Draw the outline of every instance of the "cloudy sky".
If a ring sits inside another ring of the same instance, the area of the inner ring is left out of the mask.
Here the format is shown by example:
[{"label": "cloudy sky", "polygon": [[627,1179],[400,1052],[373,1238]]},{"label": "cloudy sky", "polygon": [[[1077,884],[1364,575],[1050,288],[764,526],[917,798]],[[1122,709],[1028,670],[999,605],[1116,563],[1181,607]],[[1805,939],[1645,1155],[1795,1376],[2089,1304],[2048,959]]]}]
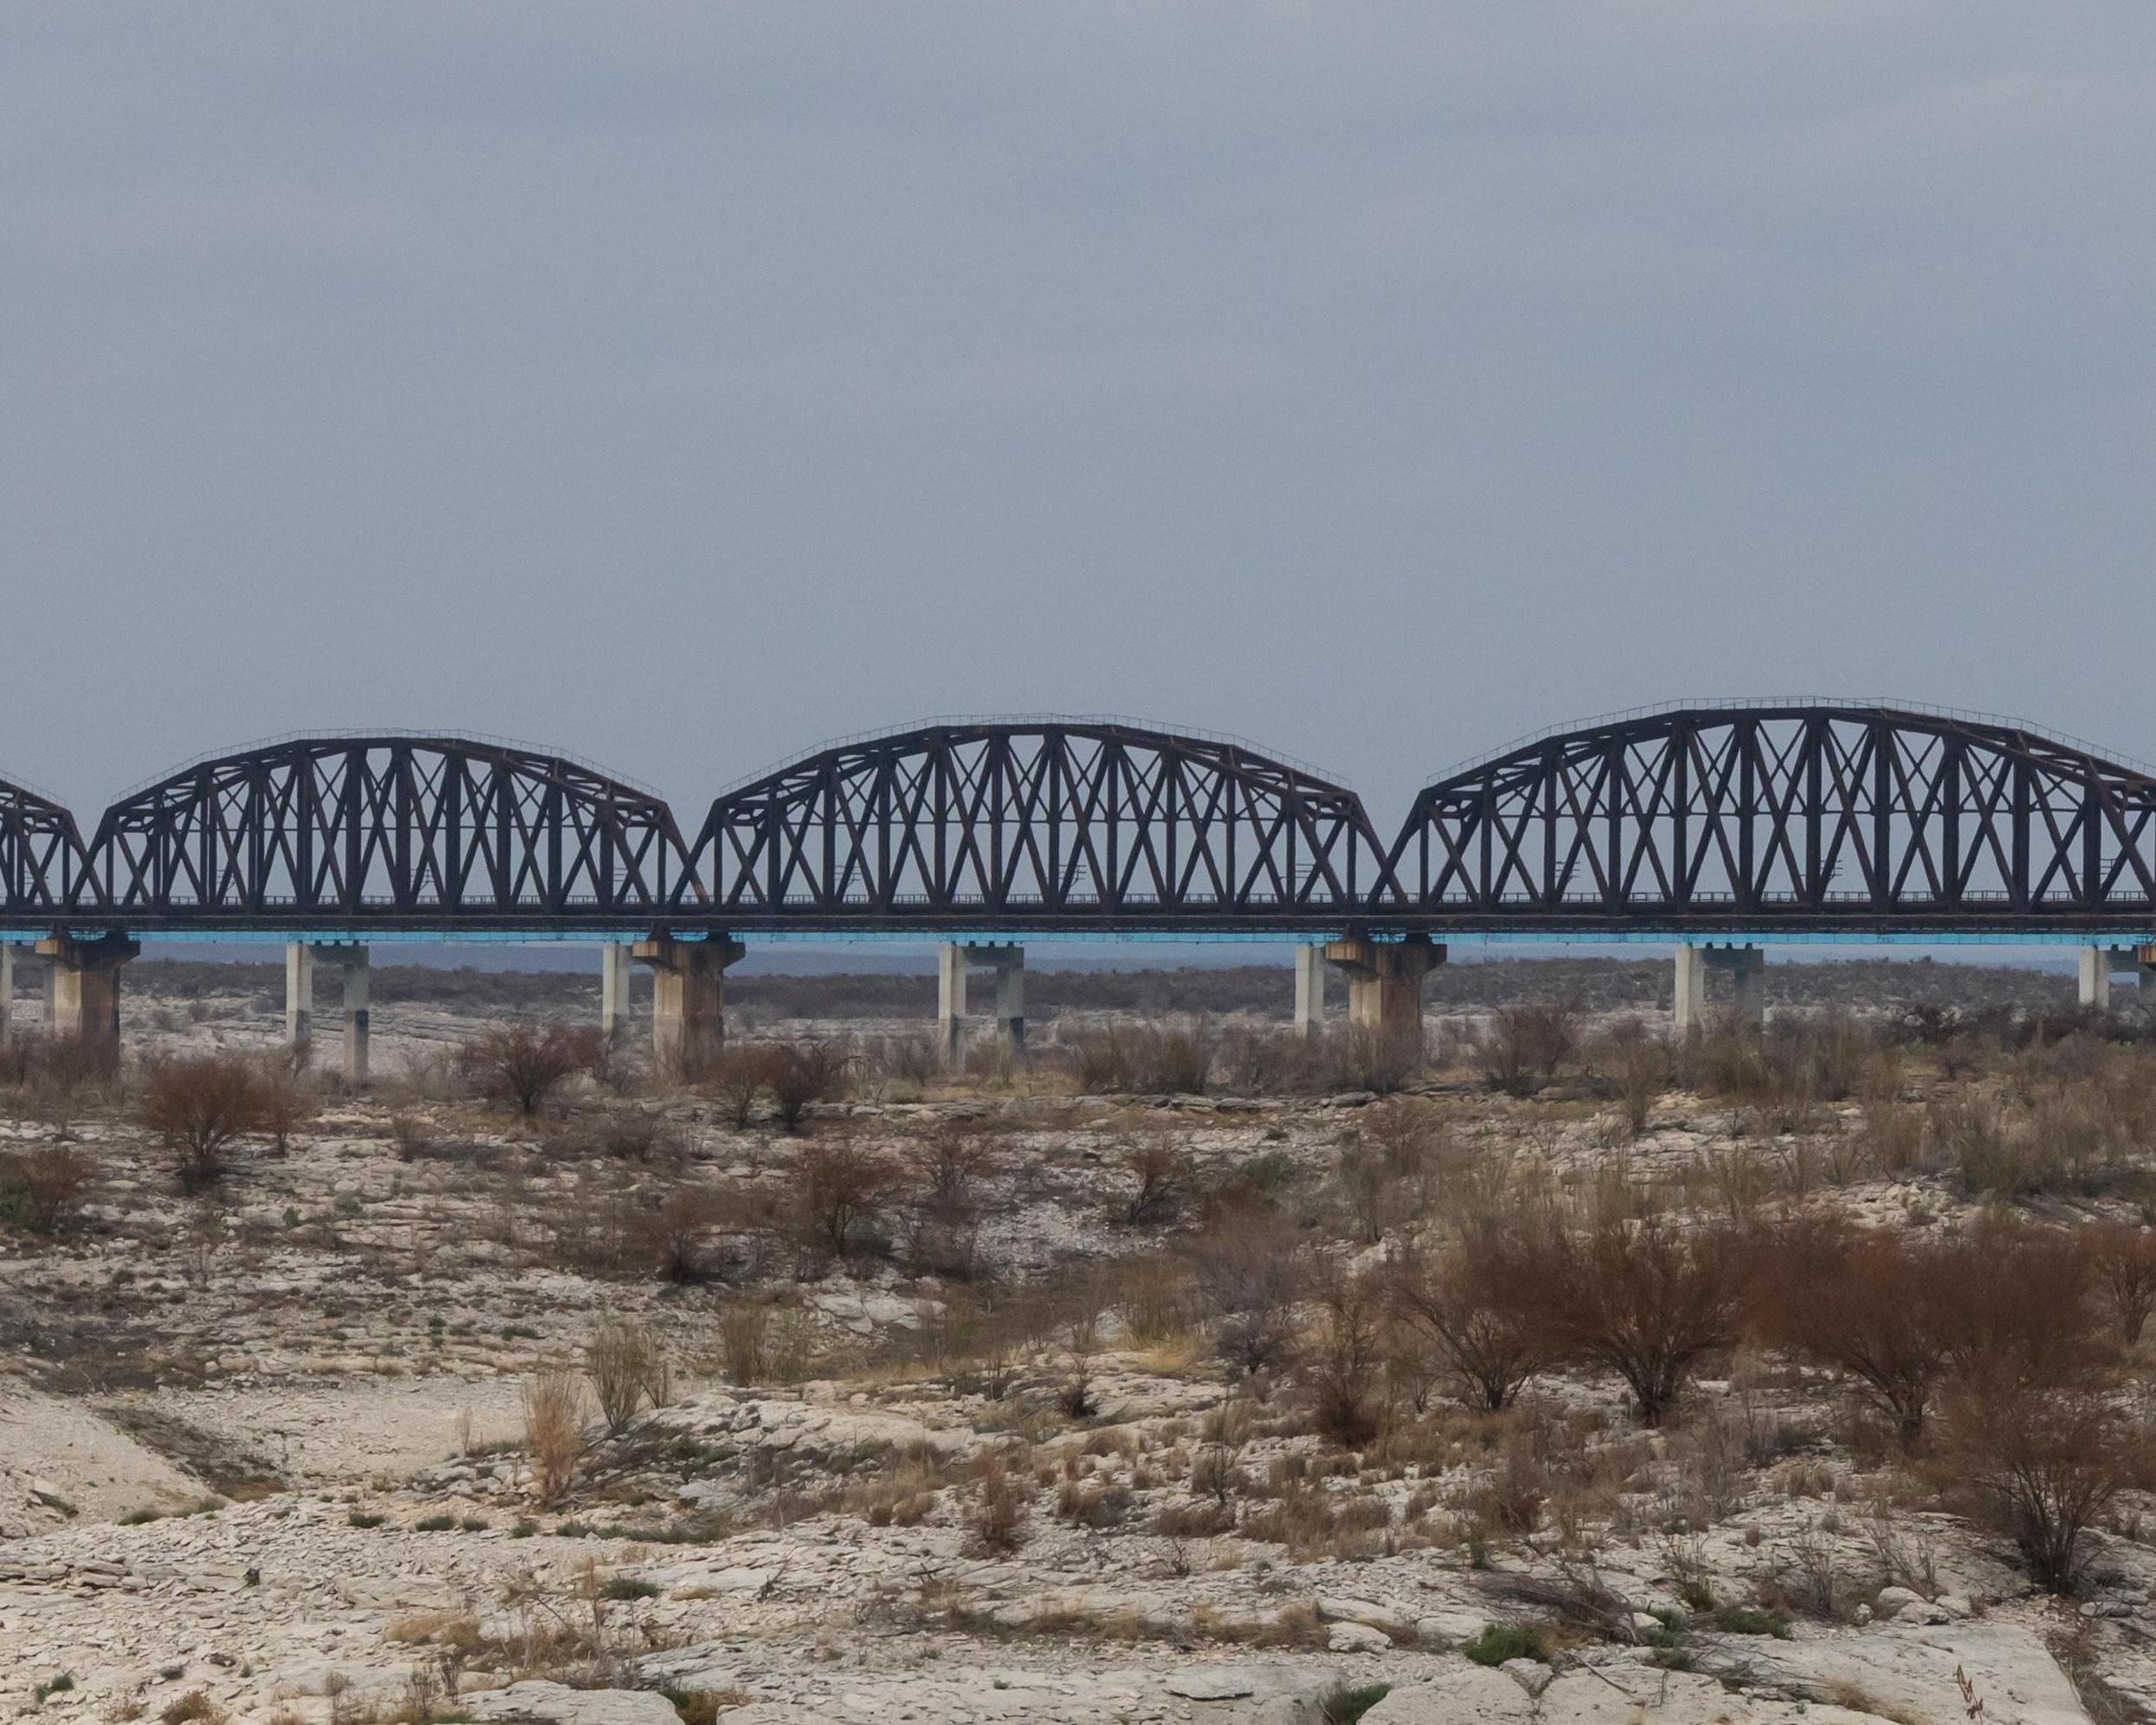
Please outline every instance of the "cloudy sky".
[{"label": "cloudy sky", "polygon": [[2156,246],[2156,8],[1973,0],[1576,4],[999,3],[122,5],[0,4],[0,609],[10,637],[0,766],[92,812],[121,787],[208,748],[299,728],[447,726],[555,744],[659,785],[687,811],[725,782],[831,735],[948,712],[1119,712],[1245,734],[1349,777],[1387,825],[1435,771],[1553,720],[1699,694],[1873,693],[2013,713],[2156,757],[2151,315]]}]

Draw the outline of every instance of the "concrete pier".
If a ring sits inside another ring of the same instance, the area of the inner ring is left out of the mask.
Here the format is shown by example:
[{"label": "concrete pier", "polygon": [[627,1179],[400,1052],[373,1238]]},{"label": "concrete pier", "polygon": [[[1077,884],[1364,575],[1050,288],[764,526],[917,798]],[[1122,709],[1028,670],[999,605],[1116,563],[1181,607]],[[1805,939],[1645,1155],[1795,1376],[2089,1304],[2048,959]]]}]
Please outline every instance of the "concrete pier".
[{"label": "concrete pier", "polygon": [[1322,1032],[1324,1018],[1325,948],[1317,944],[1303,944],[1295,948],[1293,1031],[1306,1038]]},{"label": "concrete pier", "polygon": [[321,957],[337,965],[341,975],[341,1012],[343,1039],[342,1074],[348,1088],[363,1088],[369,1081],[371,1067],[370,948],[360,942],[325,943],[319,950]]},{"label": "concrete pier", "polygon": [[1734,986],[1734,1012],[1739,1024],[1754,1030],[1763,1027],[1765,1014],[1765,950],[1760,947],[1679,942],[1675,949],[1674,1027],[1678,1035],[1705,1024],[1707,1008],[1707,977],[1709,970],[1731,973]]},{"label": "concrete pier", "polygon": [[1325,960],[1343,970],[1348,983],[1348,1021],[1353,1027],[1420,1039],[1423,1026],[1422,984],[1429,971],[1446,960],[1446,948],[1419,934],[1398,942],[1379,942],[1355,935],[1328,943],[1323,949]]},{"label": "concrete pier", "polygon": [[602,971],[601,1028],[608,1041],[618,1044],[626,1039],[631,1023],[632,964],[631,948],[624,942],[609,942],[601,947]]},{"label": "concrete pier", "polygon": [[11,1037],[15,989],[15,948],[12,942],[0,942],[0,1043],[4,1043]]},{"label": "concrete pier", "polygon": [[292,942],[286,946],[286,1041],[294,1052],[302,1054],[313,1045],[317,963],[327,962],[339,970],[341,979],[342,1072],[348,1085],[357,1088],[365,1085],[370,1075],[370,949],[365,943],[340,942]]},{"label": "concrete pier", "polygon": [[48,980],[48,1030],[55,1035],[81,1037],[105,1043],[117,1056],[120,1037],[120,971],[140,950],[138,944],[117,930],[92,940],[80,940],[59,931],[38,942],[36,951],[52,962]]},{"label": "concrete pier", "polygon": [[653,1042],[655,1056],[663,1066],[679,1069],[715,1053],[724,1043],[723,980],[725,969],[745,955],[746,947],[720,933],[702,941],[680,941],[661,932],[633,944],[631,958],[651,967],[654,973]]},{"label": "concrete pier", "polygon": [[[2080,1005],[2108,1012],[2111,1005],[2111,982],[2114,975],[2134,975],[2142,989],[2148,990],[2156,973],[2156,946],[2095,946],[2082,948],[2079,956],[2077,998]],[[2145,996],[2144,1005],[2156,1004],[2156,992]]]},{"label": "concrete pier", "polygon": [[1010,1048],[1023,1048],[1025,1037],[1024,997],[1024,948],[1011,942],[967,943],[942,942],[938,948],[938,1037],[948,1061],[957,1062],[962,1052],[967,1008],[968,973],[973,967],[992,968],[995,973],[994,1020],[998,1035]]},{"label": "concrete pier", "polygon": [[311,1042],[314,989],[314,948],[311,942],[294,942],[287,943],[285,974],[286,978],[285,1037],[288,1046],[296,1051],[306,1049]]}]

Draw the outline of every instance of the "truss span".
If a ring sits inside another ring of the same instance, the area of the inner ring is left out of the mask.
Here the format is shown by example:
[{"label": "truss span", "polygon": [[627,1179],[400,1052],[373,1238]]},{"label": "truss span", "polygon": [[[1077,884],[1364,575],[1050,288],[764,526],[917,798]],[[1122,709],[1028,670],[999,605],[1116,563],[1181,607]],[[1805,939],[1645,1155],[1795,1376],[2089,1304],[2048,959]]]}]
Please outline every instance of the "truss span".
[{"label": "truss span", "polygon": [[89,879],[86,855],[73,815],[62,806],[23,786],[0,780],[0,899],[8,913],[38,915],[57,906],[76,904],[85,896]]},{"label": "truss span", "polygon": [[293,739],[195,764],[107,809],[89,850],[86,905],[138,924],[244,928],[278,925],[447,929],[618,923],[625,917],[659,917],[696,904],[685,850],[669,809],[656,797],[560,757],[455,737],[386,735]]},{"label": "truss span", "polygon": [[1383,847],[1354,792],[1234,742],[1173,735],[1115,722],[1041,720],[1009,724],[951,722],[840,745],[736,789],[713,803],[694,853],[713,916],[732,929],[777,925],[885,928],[954,926],[993,929],[1292,927],[1360,916],[1376,885]]},{"label": "truss span", "polygon": [[1424,789],[1387,858],[1387,887],[1410,920],[1422,927],[1851,932],[2146,930],[2156,909],[2156,781],[2143,772],[2011,724],[1893,707],[1823,705],[1682,707],[1538,739]]}]

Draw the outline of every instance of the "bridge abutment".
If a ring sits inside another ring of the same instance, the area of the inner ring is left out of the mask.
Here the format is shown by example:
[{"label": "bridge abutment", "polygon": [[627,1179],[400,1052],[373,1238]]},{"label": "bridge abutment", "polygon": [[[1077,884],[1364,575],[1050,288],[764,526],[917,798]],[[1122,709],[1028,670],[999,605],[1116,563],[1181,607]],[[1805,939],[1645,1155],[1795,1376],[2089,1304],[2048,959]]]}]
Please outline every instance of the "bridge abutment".
[{"label": "bridge abutment", "polygon": [[1755,1030],[1764,1027],[1766,951],[1760,947],[1679,942],[1675,949],[1674,1030],[1680,1035],[1705,1025],[1707,1016],[1707,976],[1711,970],[1731,973],[1734,983],[1734,1014],[1739,1024]]},{"label": "bridge abutment", "polygon": [[664,1068],[688,1069],[720,1050],[724,1042],[723,979],[726,969],[745,955],[745,946],[716,931],[703,941],[679,941],[663,932],[636,942],[630,951],[633,959],[651,967],[654,974],[653,1041],[655,1056]]},{"label": "bridge abutment", "polygon": [[975,967],[991,968],[995,972],[994,1020],[997,1036],[1013,1050],[1024,1046],[1024,947],[1014,942],[946,942],[938,945],[938,1037],[947,1062],[956,1064],[962,1056],[967,1007],[969,971]]},{"label": "bridge abutment", "polygon": [[1447,948],[1424,935],[1413,935],[1398,942],[1377,942],[1359,935],[1330,942],[1323,948],[1324,959],[1343,970],[1348,983],[1348,1021],[1352,1026],[1392,1036],[1421,1037],[1423,1026],[1422,986],[1428,971],[1446,961]]},{"label": "bridge abutment", "polygon": [[139,954],[139,944],[116,930],[92,940],[82,940],[60,931],[38,942],[36,950],[51,962],[48,982],[48,1029],[55,1035],[80,1037],[105,1045],[117,1056],[120,1037],[120,973],[124,965]]},{"label": "bridge abutment", "polygon": [[618,1045],[627,1039],[631,1017],[632,948],[626,943],[610,942],[601,947],[601,1031],[610,1043]]},{"label": "bridge abutment", "polygon": [[1299,945],[1295,948],[1293,1031],[1296,1035],[1308,1038],[1322,1033],[1325,1008],[1325,947],[1311,943]]}]

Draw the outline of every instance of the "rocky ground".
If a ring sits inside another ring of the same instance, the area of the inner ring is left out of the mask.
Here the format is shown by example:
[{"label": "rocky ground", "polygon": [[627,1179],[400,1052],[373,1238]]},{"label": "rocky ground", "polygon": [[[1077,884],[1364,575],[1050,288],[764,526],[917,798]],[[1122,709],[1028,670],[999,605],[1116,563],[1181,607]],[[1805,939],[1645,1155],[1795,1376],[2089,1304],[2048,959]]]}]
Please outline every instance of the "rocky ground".
[{"label": "rocky ground", "polygon": [[[0,1151],[70,1140],[97,1164],[80,1220],[49,1235],[0,1227],[0,1712],[60,1718],[338,1722],[525,1718],[626,1725],[688,1721],[1568,1721],[2055,1722],[2139,1718],[2156,1704],[2156,1560],[2129,1494],[2074,1597],[2040,1593],[1995,1539],[1950,1516],[1849,1428],[1846,1397],[1822,1373],[1742,1354],[1718,1361],[1670,1430],[1637,1430],[1614,1380],[1548,1375],[1508,1415],[1473,1417],[1435,1396],[1352,1451],[1320,1436],[1290,1378],[1253,1385],[1225,1368],[1186,1292],[1119,1267],[1173,1246],[1196,1202],[1132,1219],[1132,1145],[1170,1142],[1188,1192],[1262,1175],[1340,1223],[1324,1250],[1350,1265],[1382,1261],[1405,1225],[1363,1239],[1334,1183],[1371,1098],[1088,1097],[1046,1071],[974,1087],[878,1082],[809,1109],[800,1134],[679,1089],[617,1096],[580,1080],[537,1121],[457,1094],[435,1056],[474,1030],[468,1014],[415,1013],[377,1039],[384,1075],[367,1097],[325,1096],[282,1151],[257,1135],[214,1189],[187,1196],[120,1094],[14,1099]],[[1563,1091],[1516,1102],[1456,1072],[1417,1081],[1474,1160],[1462,1179],[1722,1181],[1700,1203],[1750,1203],[1739,1175],[1901,1228],[1950,1221],[1963,1202],[1944,1176],[1836,1166],[1854,1103],[1781,1135],[1672,1090],[1637,1139],[1614,1131],[1606,1104]],[[853,1255],[814,1252],[784,1214],[810,1145],[924,1156],[956,1130],[979,1145],[961,1265],[923,1252],[891,1198],[888,1247]],[[587,1371],[593,1335],[612,1323],[665,1366],[612,1432]],[[238,1005],[228,1014],[168,1006],[137,1048],[264,1046],[275,1019]],[[527,1429],[535,1385],[571,1387],[580,1443],[553,1475]]]}]

